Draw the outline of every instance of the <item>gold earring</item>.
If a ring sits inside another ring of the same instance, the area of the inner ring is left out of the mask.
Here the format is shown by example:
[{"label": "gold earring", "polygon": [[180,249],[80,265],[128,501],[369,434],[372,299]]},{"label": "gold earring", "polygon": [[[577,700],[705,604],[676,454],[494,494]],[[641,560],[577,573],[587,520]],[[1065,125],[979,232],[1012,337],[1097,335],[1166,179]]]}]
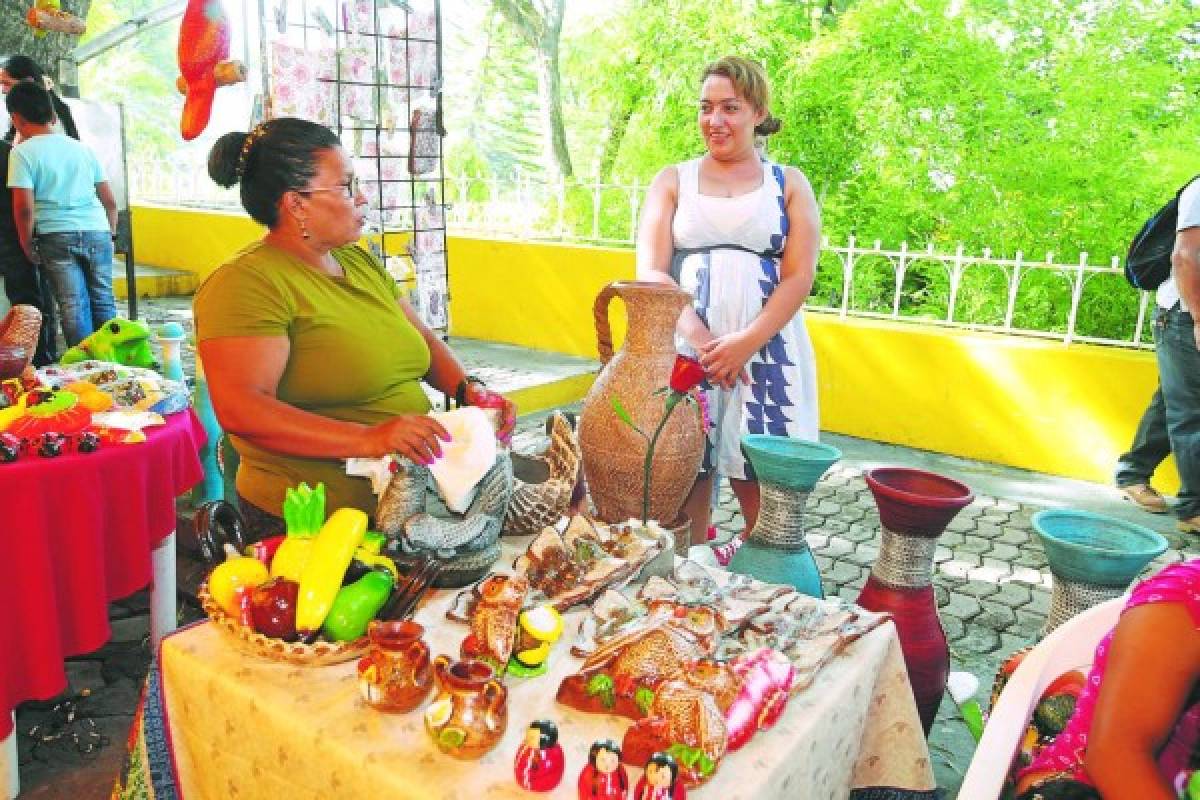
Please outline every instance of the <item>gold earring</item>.
[{"label": "gold earring", "polygon": [[301,231],[302,238],[306,240],[310,238],[310,233],[303,219],[298,219],[298,223]]}]

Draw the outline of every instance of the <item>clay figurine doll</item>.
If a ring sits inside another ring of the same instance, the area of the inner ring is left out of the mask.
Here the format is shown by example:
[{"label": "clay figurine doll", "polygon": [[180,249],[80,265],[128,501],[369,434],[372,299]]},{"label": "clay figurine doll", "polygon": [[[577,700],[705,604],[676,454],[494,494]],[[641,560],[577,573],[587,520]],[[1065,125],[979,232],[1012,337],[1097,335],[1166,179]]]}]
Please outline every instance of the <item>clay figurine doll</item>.
[{"label": "clay figurine doll", "polygon": [[686,800],[686,792],[683,782],[678,779],[678,764],[670,754],[656,751],[648,760],[643,775],[638,781],[632,800]]},{"label": "clay figurine doll", "polygon": [[535,720],[526,730],[523,744],[518,749],[514,766],[515,778],[518,785],[527,790],[537,792],[550,792],[559,785],[563,776],[565,763],[563,751],[558,742],[558,729],[554,722],[547,720]]},{"label": "clay figurine doll", "polygon": [[614,740],[596,740],[589,749],[588,765],[581,771],[578,781],[578,800],[626,800],[629,788],[629,781],[627,773],[621,763],[621,748]]}]

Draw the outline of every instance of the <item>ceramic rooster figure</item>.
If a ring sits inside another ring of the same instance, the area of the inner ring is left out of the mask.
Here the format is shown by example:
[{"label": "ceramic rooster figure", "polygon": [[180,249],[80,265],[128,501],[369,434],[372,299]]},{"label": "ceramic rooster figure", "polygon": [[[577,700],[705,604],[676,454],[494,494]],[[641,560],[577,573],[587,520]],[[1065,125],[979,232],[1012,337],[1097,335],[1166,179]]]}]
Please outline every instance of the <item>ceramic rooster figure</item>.
[{"label": "ceramic rooster figure", "polygon": [[[181,120],[181,132],[184,140],[192,140],[201,134],[209,122],[215,92],[218,86],[244,78],[244,68],[238,63],[228,61],[231,37],[229,20],[220,0],[188,0],[181,25],[177,55],[182,81],[186,86],[186,97]],[[235,80],[230,80],[230,72],[234,73]]]}]

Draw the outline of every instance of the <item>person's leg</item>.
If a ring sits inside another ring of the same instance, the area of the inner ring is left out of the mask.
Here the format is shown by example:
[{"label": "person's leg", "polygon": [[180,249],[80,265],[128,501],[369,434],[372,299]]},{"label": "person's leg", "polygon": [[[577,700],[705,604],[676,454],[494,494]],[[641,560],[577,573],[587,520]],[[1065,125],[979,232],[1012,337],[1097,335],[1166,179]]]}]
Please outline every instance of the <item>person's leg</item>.
[{"label": "person's leg", "polygon": [[1165,402],[1167,427],[1181,482],[1174,513],[1191,528],[1200,530],[1200,352],[1197,348],[1191,315],[1176,311],[1158,312],[1155,327],[1156,349],[1162,395]]},{"label": "person's leg", "polygon": [[40,306],[43,317],[42,326],[40,331],[38,349],[34,361],[35,366],[43,366],[57,362],[61,356],[61,348],[59,342],[60,317],[53,289],[48,280],[44,270],[39,265],[31,265],[38,292],[44,305]]},{"label": "person's leg", "polygon": [[11,305],[25,304],[36,307],[42,313],[42,320],[37,347],[33,357],[33,365],[40,367],[57,361],[57,318],[53,298],[40,270],[28,260],[18,246],[4,243],[0,245],[0,273],[4,278],[5,292]]},{"label": "person's leg", "polygon": [[112,286],[112,266],[114,253],[112,240],[108,232],[83,232],[82,237],[82,252],[81,265],[84,272],[92,320],[93,330],[100,328],[104,323],[116,316],[116,309]]},{"label": "person's leg", "polygon": [[760,492],[758,483],[752,476],[745,479],[729,478],[730,485],[738,500],[744,523],[743,529],[735,534],[731,539],[723,544],[714,546],[714,550],[718,563],[723,566],[727,566],[737,551],[743,544],[746,536],[753,528],[756,522],[760,506]]},{"label": "person's leg", "polygon": [[78,233],[54,233],[39,235],[36,246],[41,260],[41,267],[57,301],[64,335],[68,346],[73,346],[93,332],[90,303],[84,275],[79,262]]},{"label": "person's leg", "polygon": [[683,512],[691,519],[690,534],[690,545],[703,544],[707,542],[707,533],[711,520],[712,507],[711,502],[713,483],[712,471],[700,473],[697,478],[684,503]]},{"label": "person's leg", "polygon": [[1170,452],[1170,442],[1166,424],[1166,410],[1161,387],[1157,387],[1138,424],[1131,448],[1118,459],[1113,482],[1127,501],[1150,513],[1166,513],[1169,509],[1165,499],[1150,485],[1151,478],[1157,468]]},{"label": "person's leg", "polygon": [[1118,488],[1138,484],[1149,484],[1154,471],[1170,452],[1170,441],[1166,425],[1166,409],[1160,386],[1155,391],[1137,427],[1130,450],[1119,457],[1115,473],[1115,483]]},{"label": "person's leg", "polygon": [[738,500],[744,520],[744,529],[741,534],[743,536],[754,529],[760,506],[760,489],[757,480],[750,479],[744,480],[730,478],[730,485]]}]

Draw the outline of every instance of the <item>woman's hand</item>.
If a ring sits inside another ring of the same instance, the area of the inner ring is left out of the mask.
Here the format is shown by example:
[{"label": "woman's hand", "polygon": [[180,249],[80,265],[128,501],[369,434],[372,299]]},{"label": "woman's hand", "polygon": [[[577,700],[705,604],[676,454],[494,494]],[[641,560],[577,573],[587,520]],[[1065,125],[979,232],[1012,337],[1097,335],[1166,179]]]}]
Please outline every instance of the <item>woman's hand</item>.
[{"label": "woman's hand", "polygon": [[735,332],[716,337],[699,347],[700,362],[704,366],[710,380],[728,389],[734,388],[739,381],[749,386],[750,380],[745,365],[757,349],[743,332]]},{"label": "woman's hand", "polygon": [[451,442],[451,436],[440,423],[430,416],[419,414],[400,414],[382,423],[368,427],[369,455],[382,456],[394,453],[404,456],[415,463],[427,466],[442,455],[441,441]]},{"label": "woman's hand", "polygon": [[497,436],[500,441],[506,444],[510,441],[516,420],[516,405],[499,393],[494,392],[479,384],[468,381],[464,395],[467,405],[498,410],[501,418]]}]

